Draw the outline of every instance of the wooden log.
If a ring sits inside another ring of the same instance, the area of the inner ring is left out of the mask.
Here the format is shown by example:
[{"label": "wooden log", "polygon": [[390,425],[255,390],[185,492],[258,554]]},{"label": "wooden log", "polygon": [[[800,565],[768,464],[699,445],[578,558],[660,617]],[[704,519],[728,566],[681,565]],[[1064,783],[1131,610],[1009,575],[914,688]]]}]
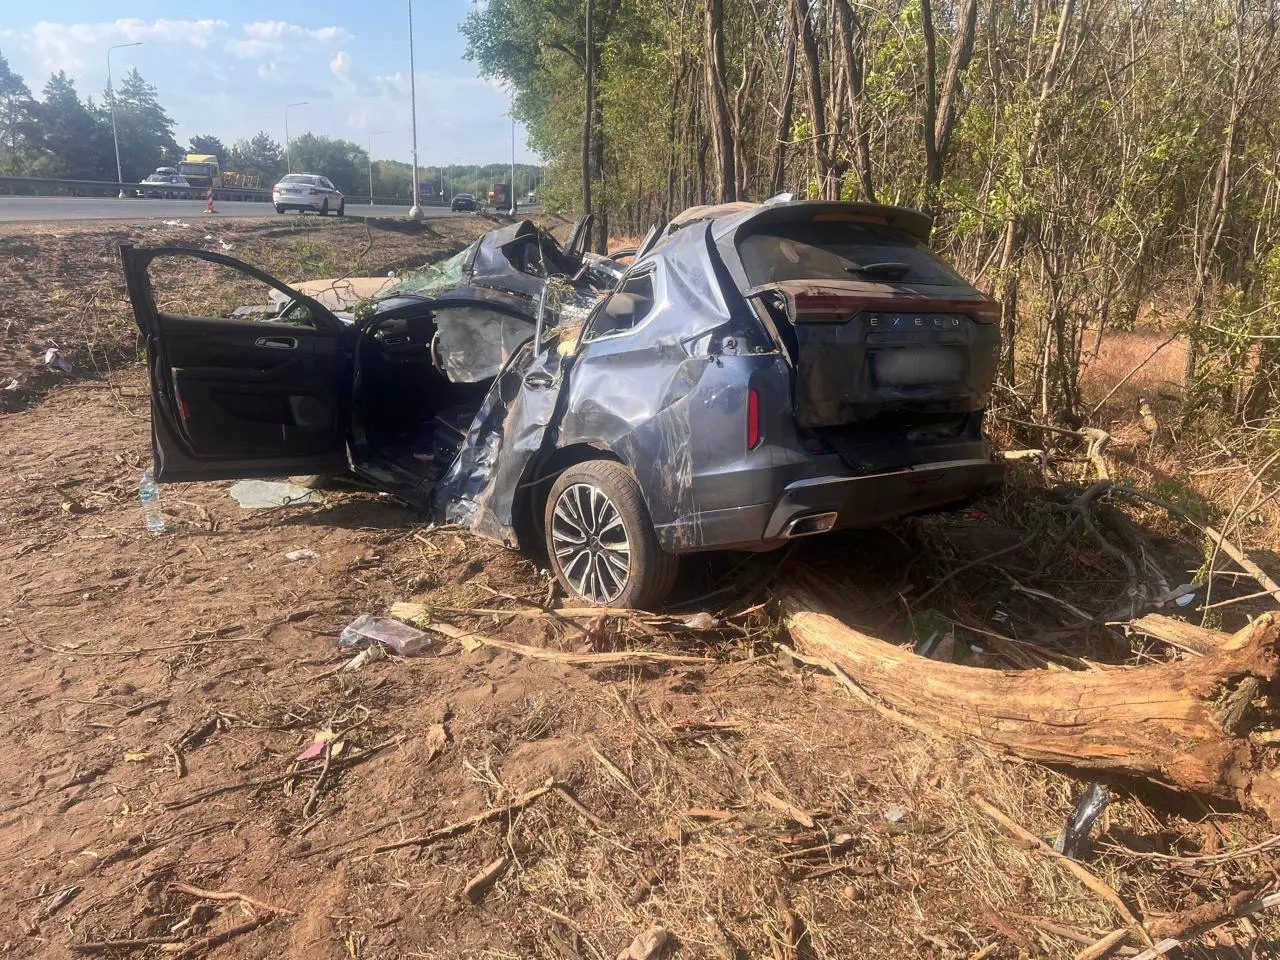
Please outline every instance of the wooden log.
[{"label": "wooden log", "polygon": [[1186,621],[1159,614],[1148,614],[1132,622],[1129,626],[1139,633],[1156,638],[1180,649],[1202,656],[1207,654],[1229,639],[1229,635],[1192,624]]},{"label": "wooden log", "polygon": [[1033,670],[999,671],[933,661],[855,630],[824,611],[822,600],[803,586],[785,586],[780,601],[793,643],[806,655],[832,663],[892,712],[933,733],[977,739],[1011,754],[1051,765],[1149,780],[1168,787],[1243,804],[1280,822],[1280,775],[1255,758],[1237,710],[1223,710],[1237,688],[1254,686],[1249,677],[1269,688],[1280,664],[1277,649],[1280,619],[1270,613],[1234,635],[1224,635],[1201,657],[1151,665],[1091,672]]}]

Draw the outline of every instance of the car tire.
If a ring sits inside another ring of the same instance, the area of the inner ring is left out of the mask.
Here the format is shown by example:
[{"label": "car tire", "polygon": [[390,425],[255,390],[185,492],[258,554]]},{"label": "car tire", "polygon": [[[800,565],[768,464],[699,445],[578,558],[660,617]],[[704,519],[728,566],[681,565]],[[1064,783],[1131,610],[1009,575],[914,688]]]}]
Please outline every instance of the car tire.
[{"label": "car tire", "polygon": [[337,216],[342,217],[345,215],[345,200],[339,201],[339,204],[336,213]]},{"label": "car tire", "polygon": [[328,202],[326,197],[322,202],[321,206],[318,212],[320,216],[326,216],[328,213]]},{"label": "car tire", "polygon": [[[568,467],[554,482],[544,508],[544,539],[551,569],[566,592],[596,605],[645,609],[661,604],[674,586],[679,568],[679,557],[662,550],[638,484],[630,470],[616,461],[591,460]],[[584,549],[573,551],[580,541]]]},{"label": "car tire", "polygon": [[286,210],[285,206],[279,204],[275,204],[275,209],[278,214],[285,214]]}]

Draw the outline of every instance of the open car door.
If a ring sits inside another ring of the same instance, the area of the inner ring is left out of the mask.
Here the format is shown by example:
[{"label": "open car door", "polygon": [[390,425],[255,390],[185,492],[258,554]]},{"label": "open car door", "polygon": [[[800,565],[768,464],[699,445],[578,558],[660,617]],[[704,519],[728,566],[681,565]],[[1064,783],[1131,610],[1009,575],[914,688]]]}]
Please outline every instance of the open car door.
[{"label": "open car door", "polygon": [[570,235],[563,248],[563,255],[572,262],[581,262],[590,242],[591,234],[595,220],[595,214],[586,214],[574,223]]},{"label": "open car door", "polygon": [[146,343],[151,390],[153,448],[157,480],[171,482],[345,472],[354,331],[314,300],[238,260],[206,251],[175,247],[139,249],[123,244],[121,252],[130,302]]}]

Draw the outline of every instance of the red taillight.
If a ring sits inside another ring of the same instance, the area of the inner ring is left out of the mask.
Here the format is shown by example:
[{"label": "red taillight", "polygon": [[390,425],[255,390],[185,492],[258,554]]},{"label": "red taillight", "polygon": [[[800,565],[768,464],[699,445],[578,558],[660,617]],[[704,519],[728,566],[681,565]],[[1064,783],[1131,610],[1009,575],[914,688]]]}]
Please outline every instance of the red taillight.
[{"label": "red taillight", "polygon": [[759,446],[762,438],[760,416],[759,394],[755,388],[749,388],[747,400],[747,449],[752,450]]},{"label": "red taillight", "polygon": [[190,410],[189,406],[185,400],[179,398],[179,408],[181,420],[185,423],[190,423]]},{"label": "red taillight", "polygon": [[1002,317],[1002,305],[999,301],[988,300],[969,307],[967,312],[972,319],[980,323],[993,324],[1000,324]]},{"label": "red taillight", "polygon": [[815,293],[799,294],[794,297],[793,316],[793,323],[843,323],[851,319],[862,306],[863,302],[853,298],[838,295]]},{"label": "red taillight", "polygon": [[320,195],[322,191],[314,188],[309,191],[310,195],[315,196]]}]

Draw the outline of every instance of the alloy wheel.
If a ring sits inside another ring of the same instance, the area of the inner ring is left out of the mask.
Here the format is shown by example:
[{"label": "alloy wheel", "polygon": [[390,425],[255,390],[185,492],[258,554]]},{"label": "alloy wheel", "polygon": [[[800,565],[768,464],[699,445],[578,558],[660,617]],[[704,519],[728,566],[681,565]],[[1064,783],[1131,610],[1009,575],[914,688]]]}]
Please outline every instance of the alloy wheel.
[{"label": "alloy wheel", "polygon": [[586,483],[576,483],[563,490],[557,500],[552,516],[551,539],[556,561],[565,577],[580,595],[594,603],[607,604],[623,593],[630,575],[631,557],[630,543],[621,514],[607,495],[596,486]]}]

